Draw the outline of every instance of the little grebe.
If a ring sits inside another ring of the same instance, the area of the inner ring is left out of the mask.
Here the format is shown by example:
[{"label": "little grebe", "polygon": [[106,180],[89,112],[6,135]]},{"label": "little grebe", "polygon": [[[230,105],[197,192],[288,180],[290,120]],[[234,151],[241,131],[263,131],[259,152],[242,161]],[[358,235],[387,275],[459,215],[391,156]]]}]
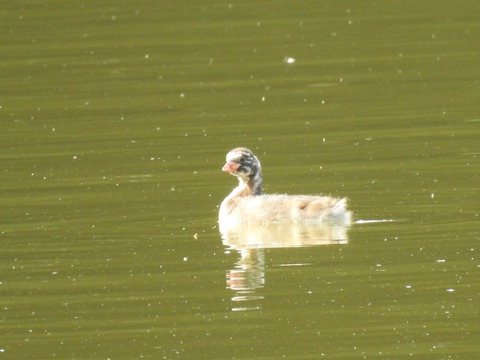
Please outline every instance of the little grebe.
[{"label": "little grebe", "polygon": [[232,150],[226,155],[226,164],[221,169],[239,178],[239,185],[221,202],[219,213],[219,224],[230,225],[252,222],[309,223],[348,225],[351,221],[351,213],[346,208],[346,198],[339,199],[326,196],[300,195],[286,195],[280,194],[262,195],[262,183],[261,166],[257,157],[248,149],[240,147]]}]

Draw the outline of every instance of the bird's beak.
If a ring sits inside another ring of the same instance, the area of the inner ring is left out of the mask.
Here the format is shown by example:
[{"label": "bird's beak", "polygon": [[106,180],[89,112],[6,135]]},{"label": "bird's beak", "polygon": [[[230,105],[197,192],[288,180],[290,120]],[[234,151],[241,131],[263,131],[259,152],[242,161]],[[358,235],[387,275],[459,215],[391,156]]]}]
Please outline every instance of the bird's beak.
[{"label": "bird's beak", "polygon": [[235,171],[239,168],[240,164],[233,161],[229,161],[223,166],[222,171],[230,172],[234,172]]}]

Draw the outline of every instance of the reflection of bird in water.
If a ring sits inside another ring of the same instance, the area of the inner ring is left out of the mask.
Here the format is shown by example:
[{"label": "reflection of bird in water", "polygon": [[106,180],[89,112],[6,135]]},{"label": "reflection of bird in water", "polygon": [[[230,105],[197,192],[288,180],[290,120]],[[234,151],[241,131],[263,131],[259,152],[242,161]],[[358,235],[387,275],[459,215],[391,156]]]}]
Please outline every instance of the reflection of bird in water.
[{"label": "reflection of bird in water", "polygon": [[234,224],[227,222],[219,222],[219,228],[223,242],[227,246],[231,249],[241,250],[245,249],[266,248],[280,248],[343,244],[348,242],[347,226],[341,225],[330,226],[332,225],[277,223],[242,223]]},{"label": "reflection of bird in water", "polygon": [[227,285],[231,290],[241,291],[254,290],[263,286],[264,282],[264,274],[265,266],[264,253],[263,249],[244,249],[240,251],[241,256],[234,269],[227,271]]},{"label": "reflection of bird in water", "polygon": [[239,184],[224,200],[221,204],[219,214],[219,223],[232,225],[245,222],[268,222],[291,223],[348,225],[351,220],[351,213],[346,208],[346,198],[339,199],[326,196],[298,195],[282,195],[278,194],[268,195],[262,195],[262,179],[260,162],[252,152],[245,148],[235,148],[226,155],[226,164],[221,169],[230,173],[238,178]]}]

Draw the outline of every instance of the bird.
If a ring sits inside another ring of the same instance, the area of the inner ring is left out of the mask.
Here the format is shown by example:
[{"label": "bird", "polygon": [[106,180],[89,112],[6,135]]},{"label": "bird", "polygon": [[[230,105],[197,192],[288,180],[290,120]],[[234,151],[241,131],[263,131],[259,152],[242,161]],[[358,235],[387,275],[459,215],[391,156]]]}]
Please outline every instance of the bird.
[{"label": "bird", "polygon": [[236,226],[242,223],[280,223],[332,225],[350,225],[352,214],[347,208],[347,198],[337,198],[321,195],[262,194],[262,174],[261,163],[251,150],[244,147],[238,147],[229,151],[226,156],[226,162],[222,170],[238,178],[239,183],[221,203],[219,210],[219,222],[221,226]]}]

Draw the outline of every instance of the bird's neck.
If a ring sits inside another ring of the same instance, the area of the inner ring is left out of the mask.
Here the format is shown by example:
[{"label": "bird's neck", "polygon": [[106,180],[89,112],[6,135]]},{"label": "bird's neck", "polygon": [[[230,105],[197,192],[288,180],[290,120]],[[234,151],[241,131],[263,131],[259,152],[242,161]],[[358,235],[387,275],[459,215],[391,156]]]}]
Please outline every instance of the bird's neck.
[{"label": "bird's neck", "polygon": [[261,173],[257,173],[251,178],[246,179],[239,177],[239,184],[232,192],[229,196],[231,198],[237,197],[250,196],[261,195],[262,191],[262,178]]},{"label": "bird's neck", "polygon": [[248,181],[247,185],[251,191],[251,195],[261,195],[262,193],[262,180],[263,182],[262,176],[260,171],[259,171]]}]

